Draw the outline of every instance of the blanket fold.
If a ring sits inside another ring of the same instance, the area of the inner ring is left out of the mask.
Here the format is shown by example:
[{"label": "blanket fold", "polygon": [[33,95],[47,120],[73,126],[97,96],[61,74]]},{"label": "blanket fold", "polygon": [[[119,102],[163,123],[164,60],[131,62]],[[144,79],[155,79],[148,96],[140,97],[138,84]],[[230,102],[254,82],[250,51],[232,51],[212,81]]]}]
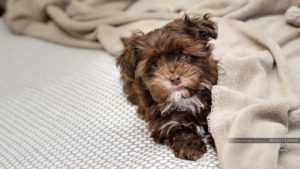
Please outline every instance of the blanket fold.
[{"label": "blanket fold", "polygon": [[300,0],[212,0],[208,1],[200,0],[168,0],[164,1],[156,0],[125,0],[121,1],[115,0],[46,0],[42,1],[36,0],[9,0],[5,17],[5,21],[13,32],[31,36],[66,45],[77,47],[103,49],[116,56],[123,48],[120,38],[128,36],[138,29],[146,33],[167,23],[172,20],[183,16],[184,12],[194,16],[201,16],[206,13],[211,13],[218,25],[219,31],[219,36],[217,40],[213,41],[214,47],[213,53],[215,58],[219,60],[219,80],[218,85],[214,86],[212,92],[213,103],[212,112],[209,117],[209,126],[216,143],[219,160],[223,169],[300,169],[300,143],[231,143],[230,138],[285,138],[300,137],[300,89],[299,85],[300,81],[300,29],[288,24],[283,14],[291,5],[300,6]]}]

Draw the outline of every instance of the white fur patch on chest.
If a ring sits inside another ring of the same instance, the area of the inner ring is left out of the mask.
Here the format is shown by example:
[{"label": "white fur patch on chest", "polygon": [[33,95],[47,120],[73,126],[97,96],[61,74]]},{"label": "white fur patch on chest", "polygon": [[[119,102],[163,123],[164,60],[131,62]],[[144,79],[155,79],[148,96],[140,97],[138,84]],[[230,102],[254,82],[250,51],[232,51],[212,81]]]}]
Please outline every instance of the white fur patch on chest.
[{"label": "white fur patch on chest", "polygon": [[205,138],[206,133],[203,127],[204,126],[200,126],[192,123],[184,123],[176,121],[172,121],[174,120],[170,121],[166,123],[159,128],[160,132],[160,134],[161,134],[165,135],[164,134],[168,135],[174,128],[175,130],[181,128],[195,128],[196,130],[197,135],[202,138]]},{"label": "white fur patch on chest", "polygon": [[[205,106],[197,96],[195,95],[189,98],[181,98],[181,94],[180,96],[180,99],[177,101],[170,102],[162,106],[161,115],[164,116],[170,111],[175,110],[184,111],[188,111],[192,112],[195,117],[197,113],[199,113],[202,108],[205,108]],[[174,94],[177,93],[176,91]]]}]

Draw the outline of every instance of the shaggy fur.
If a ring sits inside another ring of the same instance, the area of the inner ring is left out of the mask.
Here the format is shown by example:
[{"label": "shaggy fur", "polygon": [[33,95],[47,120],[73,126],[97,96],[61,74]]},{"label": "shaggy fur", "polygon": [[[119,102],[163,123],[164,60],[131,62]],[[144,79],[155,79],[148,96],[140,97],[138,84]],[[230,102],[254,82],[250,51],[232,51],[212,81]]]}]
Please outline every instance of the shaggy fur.
[{"label": "shaggy fur", "polygon": [[177,19],[161,28],[145,34],[141,32],[135,33],[129,38],[123,38],[122,41],[125,47],[121,54],[117,59],[117,64],[121,70],[121,78],[124,84],[123,89],[128,100],[133,104],[138,106],[138,114],[147,122],[151,136],[156,143],[165,144],[174,151],[176,157],[192,160],[200,158],[206,151],[205,141],[214,147],[214,143],[212,138],[208,131],[207,120],[207,116],[210,112],[211,108],[211,86],[217,83],[218,72],[217,71],[217,62],[211,58],[211,52],[212,48],[208,41],[217,38],[217,31],[216,24],[206,15],[202,18],[191,18],[186,15],[181,19]]}]

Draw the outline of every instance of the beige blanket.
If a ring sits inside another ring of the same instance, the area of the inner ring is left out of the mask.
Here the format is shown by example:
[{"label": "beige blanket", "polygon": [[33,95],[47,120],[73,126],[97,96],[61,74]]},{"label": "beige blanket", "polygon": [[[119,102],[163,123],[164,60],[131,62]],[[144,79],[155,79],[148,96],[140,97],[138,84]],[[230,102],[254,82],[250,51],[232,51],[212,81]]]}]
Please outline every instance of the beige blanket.
[{"label": "beige blanket", "polygon": [[219,68],[219,83],[213,89],[212,95],[213,99],[213,107],[209,121],[211,131],[215,139],[221,167],[225,169],[300,169],[300,143],[231,143],[228,138],[267,138],[300,137],[300,111],[299,107],[300,93],[300,42],[300,29],[287,24],[283,15],[284,11],[291,5],[300,6],[300,0],[234,0],[230,1],[210,0],[143,0],[134,1],[128,0],[117,1],[113,0],[64,0],[10,0],[7,7],[6,22],[14,32],[36,37],[63,44],[78,47],[105,49],[115,56],[123,48],[118,37],[122,36],[129,36],[132,31],[139,29],[146,32],[163,25],[174,18],[181,17],[184,11],[195,16],[199,16],[208,12],[220,17],[215,18],[219,26],[219,37],[215,42],[214,56],[220,61]]}]

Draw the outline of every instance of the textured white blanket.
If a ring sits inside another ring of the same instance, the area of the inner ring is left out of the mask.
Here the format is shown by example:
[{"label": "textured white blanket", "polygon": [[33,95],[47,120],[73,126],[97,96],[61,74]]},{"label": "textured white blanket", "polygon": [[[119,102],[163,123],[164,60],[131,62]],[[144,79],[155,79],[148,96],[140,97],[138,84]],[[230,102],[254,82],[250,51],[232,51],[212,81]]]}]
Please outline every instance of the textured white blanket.
[{"label": "textured white blanket", "polygon": [[300,138],[300,111],[299,107],[300,89],[299,85],[300,81],[300,29],[287,24],[283,15],[271,15],[248,21],[246,23],[233,20],[218,19],[220,37],[215,43],[215,47],[214,54],[219,60],[220,75],[218,85],[214,86],[212,94],[213,100],[213,108],[210,117],[210,128],[217,145],[218,155],[222,168],[229,169],[273,169],[277,168],[292,169],[300,169],[300,143],[289,143],[285,144],[275,143],[231,143],[229,138],[282,138],[293,137]]},{"label": "textured white blanket", "polygon": [[150,138],[144,121],[137,117],[135,108],[128,104],[123,95],[119,78],[119,73],[115,65],[114,57],[102,51],[70,48],[30,38],[12,35],[0,19],[0,145],[0,169],[42,168],[95,168],[99,169],[122,168],[157,168],[170,169],[195,168],[218,169],[218,162],[215,154],[210,148],[203,158],[196,162],[178,159],[174,157],[173,153],[164,146],[155,144]]}]

